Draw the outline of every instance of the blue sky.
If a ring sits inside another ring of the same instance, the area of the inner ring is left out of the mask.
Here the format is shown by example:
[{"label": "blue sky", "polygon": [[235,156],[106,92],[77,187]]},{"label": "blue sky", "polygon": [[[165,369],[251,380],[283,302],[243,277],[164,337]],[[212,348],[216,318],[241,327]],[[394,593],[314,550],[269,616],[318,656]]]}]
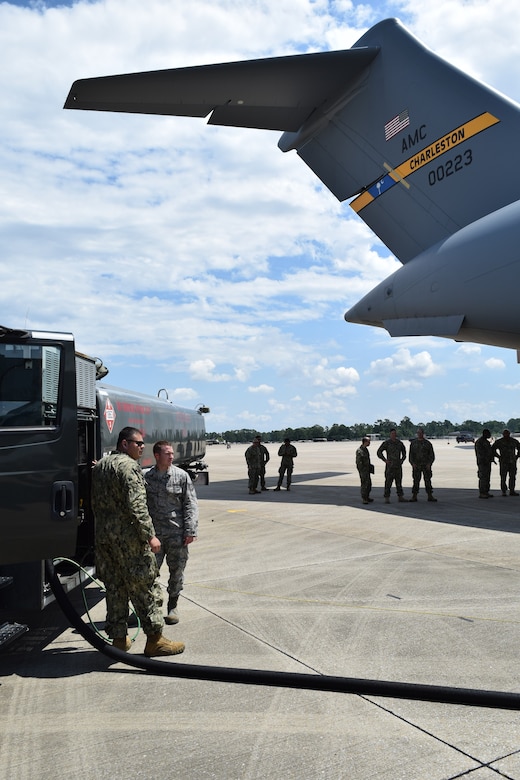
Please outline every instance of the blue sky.
[{"label": "blue sky", "polygon": [[172,401],[191,408],[205,402],[212,410],[206,421],[208,430],[369,423],[380,418],[426,420],[504,419],[519,416],[520,371],[515,352],[436,339],[391,339],[384,331],[345,323],[343,312],[396,267],[396,261],[345,203],[340,204],[293,153],[282,154],[276,146],[280,133],[208,127],[204,120],[62,111],[71,84],[77,78],[350,47],[371,25],[394,15],[434,51],[518,101],[520,97],[520,7],[512,0],[450,0],[363,4],[339,0],[124,0],[35,2],[0,2],[0,56],[2,68],[0,147],[1,325],[72,331],[80,351],[101,357],[110,369],[110,384],[152,394],[165,387]]}]

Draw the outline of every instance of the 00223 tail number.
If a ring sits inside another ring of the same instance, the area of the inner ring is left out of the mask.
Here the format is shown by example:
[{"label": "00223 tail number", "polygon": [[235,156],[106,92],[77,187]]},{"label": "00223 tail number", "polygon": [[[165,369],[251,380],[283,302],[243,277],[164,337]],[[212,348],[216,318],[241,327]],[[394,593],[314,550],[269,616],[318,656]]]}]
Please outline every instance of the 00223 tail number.
[{"label": "00223 tail number", "polygon": [[428,181],[430,186],[433,186],[448,177],[463,170],[463,168],[469,165],[473,162],[472,149],[467,149],[464,153],[456,155],[453,159],[449,159],[443,164],[438,166],[430,171],[428,175]]}]

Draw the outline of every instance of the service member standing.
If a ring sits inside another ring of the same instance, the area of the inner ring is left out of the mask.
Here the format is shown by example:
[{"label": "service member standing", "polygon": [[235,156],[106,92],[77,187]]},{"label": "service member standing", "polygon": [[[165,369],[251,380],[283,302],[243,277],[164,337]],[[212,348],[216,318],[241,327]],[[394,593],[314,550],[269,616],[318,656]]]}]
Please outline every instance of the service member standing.
[{"label": "service member standing", "polygon": [[489,492],[490,488],[491,465],[494,461],[492,444],[489,441],[491,434],[488,428],[482,430],[482,434],[475,443],[475,453],[477,462],[479,491],[479,499],[485,499],[492,498],[494,495]]},{"label": "service member standing", "polygon": [[397,437],[396,428],[390,430],[390,437],[380,445],[377,451],[377,456],[385,462],[385,482],[384,493],[385,503],[390,503],[391,486],[394,480],[399,503],[407,501],[404,497],[402,485],[402,464],[406,459],[406,450],[404,445]]},{"label": "service member standing", "polygon": [[509,481],[509,496],[517,496],[520,494],[515,491],[516,476],[517,470],[517,460],[520,455],[520,443],[513,437],[511,437],[509,429],[505,429],[501,438],[496,441],[492,447],[493,460],[498,455],[499,459],[499,463],[501,486],[502,496],[506,496]]},{"label": "service member standing", "polygon": [[262,443],[262,439],[260,435],[255,436],[255,440],[258,440],[262,454],[263,462],[262,468],[260,474],[260,486],[262,491],[267,491],[268,489],[266,486],[265,478],[266,470],[266,466],[270,459],[270,455],[268,449]]},{"label": "service member standing", "polygon": [[279,469],[279,476],[277,485],[274,491],[280,491],[284,475],[286,472],[286,489],[290,492],[290,488],[294,466],[294,460],[297,456],[297,451],[294,445],[292,445],[289,438],[285,438],[283,446],[282,444],[278,451],[278,456],[281,457],[281,461]]},{"label": "service member standing", "polygon": [[368,447],[370,446],[371,441],[369,437],[363,436],[360,447],[356,451],[356,466],[360,476],[361,484],[361,496],[363,505],[374,501],[369,497],[372,487],[371,474],[375,471],[371,463]]},{"label": "service member standing", "polygon": [[425,438],[423,428],[417,428],[417,438],[410,443],[409,454],[409,460],[412,467],[413,482],[411,502],[416,502],[420,481],[422,476],[424,480],[425,489],[428,497],[428,501],[433,502],[438,501],[433,496],[433,491],[431,479],[432,475],[432,465],[435,459],[434,449],[430,441]]},{"label": "service member standing", "polygon": [[198,537],[198,502],[194,486],[188,472],[173,465],[174,451],[170,442],[162,440],[154,444],[153,451],[156,463],[145,475],[148,506],[157,536],[161,543],[161,549],[156,555],[159,570],[165,557],[169,571],[167,614],[164,621],[169,625],[179,623],[178,602],[180,593],[183,588],[184,574],[189,555],[189,547]]},{"label": "service member standing", "polygon": [[245,452],[245,457],[248,469],[248,480],[249,494],[257,494],[261,492],[257,489],[259,481],[261,477],[262,469],[265,469],[264,462],[264,456],[261,449],[260,440],[255,438],[250,447],[247,448]]}]

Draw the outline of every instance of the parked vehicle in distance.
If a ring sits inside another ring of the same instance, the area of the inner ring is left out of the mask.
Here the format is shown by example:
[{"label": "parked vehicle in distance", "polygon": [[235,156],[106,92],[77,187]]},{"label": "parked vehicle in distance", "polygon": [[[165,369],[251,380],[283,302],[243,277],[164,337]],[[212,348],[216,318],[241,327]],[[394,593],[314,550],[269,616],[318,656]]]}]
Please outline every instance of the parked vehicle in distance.
[{"label": "parked vehicle in distance", "polygon": [[473,435],[468,433],[461,433],[457,435],[456,439],[457,443],[474,443],[475,439]]}]

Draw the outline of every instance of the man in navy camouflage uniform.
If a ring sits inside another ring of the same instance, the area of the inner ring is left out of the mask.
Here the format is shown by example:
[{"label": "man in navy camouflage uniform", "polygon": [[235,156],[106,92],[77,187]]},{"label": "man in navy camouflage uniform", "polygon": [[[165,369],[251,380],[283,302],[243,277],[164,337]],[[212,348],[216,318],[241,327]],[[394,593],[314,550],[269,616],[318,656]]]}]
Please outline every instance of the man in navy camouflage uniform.
[{"label": "man in navy camouflage uniform", "polygon": [[159,441],[154,444],[153,451],[157,463],[145,474],[148,506],[157,536],[161,543],[161,550],[156,555],[159,570],[165,558],[169,571],[167,616],[164,621],[169,624],[179,623],[178,608],[178,598],[183,587],[184,573],[189,554],[188,546],[198,537],[198,506],[196,493],[190,476],[183,470],[173,465],[174,453],[171,443],[167,441]]},{"label": "man in navy camouflage uniform", "polygon": [[416,502],[420,481],[422,476],[424,480],[425,489],[428,497],[428,501],[433,502],[438,501],[433,496],[433,491],[431,479],[432,475],[432,466],[435,459],[434,449],[430,441],[425,438],[424,433],[424,428],[417,428],[417,438],[410,443],[409,454],[409,460],[412,467],[413,482],[411,502]]},{"label": "man in navy camouflage uniform", "polygon": [[105,585],[107,612],[105,630],[116,649],[128,651],[132,645],[127,633],[128,625],[129,601],[131,601],[147,638],[144,654],[149,657],[183,653],[183,642],[173,642],[163,637],[162,594],[157,580],[158,570],[155,554],[161,548],[147,507],[145,481],[138,461],[143,451],[144,441],[139,429],[127,426],[119,434],[116,450],[98,461],[92,470],[92,503],[96,524],[96,566],[98,575]]},{"label": "man in navy camouflage uniform", "polygon": [[377,456],[385,462],[385,480],[384,493],[385,503],[390,503],[391,486],[394,480],[399,502],[405,502],[402,484],[402,464],[406,458],[406,450],[403,444],[397,437],[396,429],[391,429],[390,434],[390,438],[383,442],[377,450]]}]

